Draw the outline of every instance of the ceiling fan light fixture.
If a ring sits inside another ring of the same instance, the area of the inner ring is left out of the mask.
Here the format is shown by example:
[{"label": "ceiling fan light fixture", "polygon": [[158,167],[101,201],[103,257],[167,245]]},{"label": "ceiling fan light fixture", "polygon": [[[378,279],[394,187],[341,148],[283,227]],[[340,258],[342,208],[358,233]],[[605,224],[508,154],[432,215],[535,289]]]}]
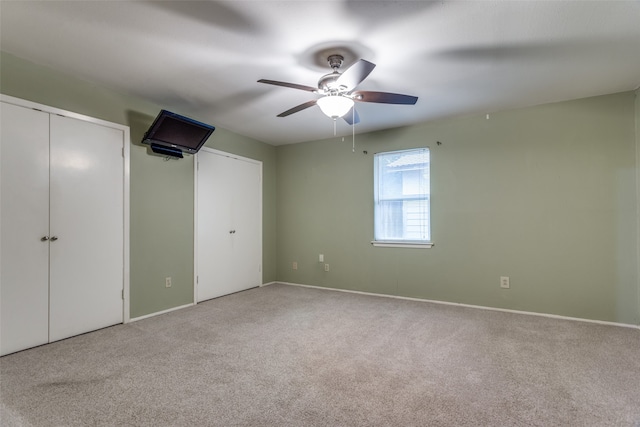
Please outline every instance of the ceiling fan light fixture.
[{"label": "ceiling fan light fixture", "polygon": [[327,95],[317,100],[317,104],[320,108],[324,114],[331,118],[335,119],[343,116],[354,106],[354,101],[350,98],[340,95]]}]

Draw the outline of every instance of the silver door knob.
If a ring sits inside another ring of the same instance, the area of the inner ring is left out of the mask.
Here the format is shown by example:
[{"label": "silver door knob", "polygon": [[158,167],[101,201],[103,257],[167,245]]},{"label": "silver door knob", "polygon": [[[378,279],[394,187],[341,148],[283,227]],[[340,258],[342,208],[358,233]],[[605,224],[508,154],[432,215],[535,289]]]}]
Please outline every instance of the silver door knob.
[{"label": "silver door knob", "polygon": [[58,239],[58,237],[57,236],[53,236],[49,239],[52,241],[57,241]]},{"label": "silver door knob", "polygon": [[49,240],[49,236],[44,236],[41,238],[41,242],[42,241],[44,242]]}]

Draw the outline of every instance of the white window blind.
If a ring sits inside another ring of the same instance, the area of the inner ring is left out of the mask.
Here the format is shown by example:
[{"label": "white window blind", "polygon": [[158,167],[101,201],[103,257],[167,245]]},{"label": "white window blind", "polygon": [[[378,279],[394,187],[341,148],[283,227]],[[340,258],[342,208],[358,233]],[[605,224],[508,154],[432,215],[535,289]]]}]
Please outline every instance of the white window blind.
[{"label": "white window blind", "polygon": [[406,245],[426,245],[431,243],[430,224],[430,155],[428,147],[408,150],[378,153],[374,157],[374,216],[375,220],[374,243],[382,243]]}]

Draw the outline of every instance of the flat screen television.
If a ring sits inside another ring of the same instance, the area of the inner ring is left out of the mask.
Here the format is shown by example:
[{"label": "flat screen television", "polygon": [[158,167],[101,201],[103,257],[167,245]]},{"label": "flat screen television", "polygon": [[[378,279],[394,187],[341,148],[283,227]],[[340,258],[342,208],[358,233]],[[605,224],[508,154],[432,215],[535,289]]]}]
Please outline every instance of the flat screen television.
[{"label": "flat screen television", "polygon": [[144,136],[142,142],[151,145],[152,150],[159,153],[176,157],[182,157],[182,152],[193,154],[197,153],[204,144],[215,129],[215,127],[166,110],[161,110],[151,126]]}]

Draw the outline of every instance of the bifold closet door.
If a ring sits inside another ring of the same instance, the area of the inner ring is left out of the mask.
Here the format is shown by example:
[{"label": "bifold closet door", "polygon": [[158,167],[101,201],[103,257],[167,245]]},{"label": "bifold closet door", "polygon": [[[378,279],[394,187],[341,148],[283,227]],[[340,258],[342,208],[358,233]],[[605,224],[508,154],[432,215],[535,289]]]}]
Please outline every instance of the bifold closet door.
[{"label": "bifold closet door", "polygon": [[123,322],[123,232],[124,228],[123,203],[123,131],[72,118],[51,115],[50,231],[51,235],[50,258],[50,342],[89,331]]},{"label": "bifold closet door", "polygon": [[261,214],[262,210],[261,189],[261,163],[234,158],[202,149],[198,154],[197,228],[197,257],[198,279],[196,299],[198,302],[259,286],[262,282],[261,264],[262,260]]},{"label": "bifold closet door", "polygon": [[0,233],[1,237],[0,262],[0,354],[6,354],[48,342],[49,302],[48,286],[49,266],[48,260],[49,246],[48,238],[49,234],[49,114],[1,102],[0,109],[2,123],[0,127],[0,196]]}]

